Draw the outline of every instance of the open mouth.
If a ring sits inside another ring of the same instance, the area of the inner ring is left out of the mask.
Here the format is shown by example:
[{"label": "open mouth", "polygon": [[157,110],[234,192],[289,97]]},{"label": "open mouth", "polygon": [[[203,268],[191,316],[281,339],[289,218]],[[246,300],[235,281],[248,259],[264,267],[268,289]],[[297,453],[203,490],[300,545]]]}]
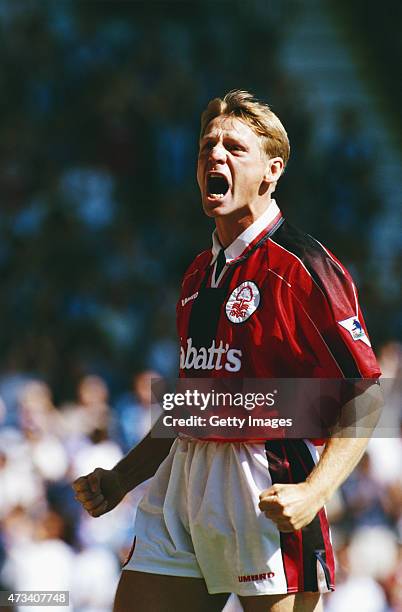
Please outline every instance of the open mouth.
[{"label": "open mouth", "polygon": [[209,198],[222,198],[227,192],[229,188],[229,183],[225,176],[215,173],[210,173],[207,178],[207,194]]}]

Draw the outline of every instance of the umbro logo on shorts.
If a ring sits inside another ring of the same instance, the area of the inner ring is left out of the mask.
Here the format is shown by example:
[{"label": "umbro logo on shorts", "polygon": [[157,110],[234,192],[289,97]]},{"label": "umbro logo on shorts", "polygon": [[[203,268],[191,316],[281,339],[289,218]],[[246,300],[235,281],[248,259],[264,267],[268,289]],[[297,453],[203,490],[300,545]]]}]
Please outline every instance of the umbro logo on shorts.
[{"label": "umbro logo on shorts", "polygon": [[273,578],[275,575],[275,573],[271,571],[272,572],[268,572],[252,575],[248,575],[238,576],[238,581],[241,582],[252,582],[265,580]]}]

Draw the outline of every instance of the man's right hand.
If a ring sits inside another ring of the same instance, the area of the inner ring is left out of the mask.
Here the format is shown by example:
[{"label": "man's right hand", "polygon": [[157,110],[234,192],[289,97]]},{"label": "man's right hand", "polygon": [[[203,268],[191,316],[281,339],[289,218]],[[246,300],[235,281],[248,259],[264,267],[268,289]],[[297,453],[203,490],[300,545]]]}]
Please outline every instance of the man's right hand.
[{"label": "man's right hand", "polygon": [[98,517],[108,512],[118,505],[125,495],[127,491],[123,487],[119,473],[113,470],[107,470],[100,468],[96,468],[93,472],[85,476],[80,477],[73,482],[72,486],[75,492],[75,497],[92,517]]}]

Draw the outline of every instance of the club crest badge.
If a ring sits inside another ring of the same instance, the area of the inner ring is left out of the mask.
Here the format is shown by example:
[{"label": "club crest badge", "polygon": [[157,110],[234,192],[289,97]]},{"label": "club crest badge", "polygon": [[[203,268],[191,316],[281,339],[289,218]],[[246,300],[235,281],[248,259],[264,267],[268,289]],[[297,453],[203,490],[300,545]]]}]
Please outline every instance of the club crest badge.
[{"label": "club crest badge", "polygon": [[226,303],[226,315],[231,322],[236,324],[245,322],[256,310],[258,308],[260,301],[260,293],[256,284],[251,281],[245,281],[232,291]]},{"label": "club crest badge", "polygon": [[353,316],[349,318],[338,322],[338,324],[345,328],[351,335],[354,341],[360,340],[366,344],[367,346],[371,347],[371,344],[360,322],[359,321],[357,316]]}]

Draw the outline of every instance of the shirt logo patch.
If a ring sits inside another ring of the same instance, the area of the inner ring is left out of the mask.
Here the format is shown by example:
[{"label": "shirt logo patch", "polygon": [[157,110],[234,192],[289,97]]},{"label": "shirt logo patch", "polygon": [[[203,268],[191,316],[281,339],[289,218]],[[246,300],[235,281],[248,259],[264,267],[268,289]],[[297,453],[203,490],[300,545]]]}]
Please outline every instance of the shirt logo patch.
[{"label": "shirt logo patch", "polygon": [[367,346],[371,347],[371,344],[360,322],[359,321],[357,316],[353,316],[349,318],[338,322],[338,324],[345,328],[351,335],[354,341],[360,340],[366,344]]},{"label": "shirt logo patch", "polygon": [[259,305],[260,301],[260,293],[256,284],[251,281],[245,281],[233,290],[228,299],[225,307],[227,316],[230,321],[237,324],[245,321],[255,312]]}]

